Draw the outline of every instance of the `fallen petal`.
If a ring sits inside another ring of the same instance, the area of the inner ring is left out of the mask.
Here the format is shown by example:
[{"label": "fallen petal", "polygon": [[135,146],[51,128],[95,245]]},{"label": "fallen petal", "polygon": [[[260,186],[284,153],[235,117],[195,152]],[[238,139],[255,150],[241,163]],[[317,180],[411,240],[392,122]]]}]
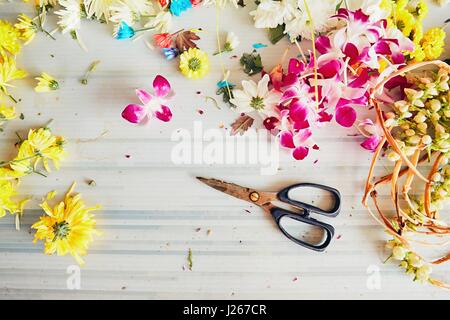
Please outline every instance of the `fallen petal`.
[{"label": "fallen petal", "polygon": [[280,134],[280,143],[283,147],[291,149],[295,148],[295,146],[293,140],[293,136],[292,132],[288,131],[285,131]]},{"label": "fallen petal", "polygon": [[160,97],[165,97],[170,93],[171,89],[170,83],[169,83],[167,79],[160,75],[157,75],[154,80],[153,83],[153,87],[157,96]]},{"label": "fallen petal", "polygon": [[356,120],[356,112],[352,107],[348,106],[344,106],[339,108],[336,110],[336,115],[335,115],[337,123],[344,127],[348,127],[347,128],[352,126]]},{"label": "fallen petal", "polygon": [[136,89],[136,94],[140,100],[144,105],[147,105],[152,99],[152,95],[150,94],[146,91],[142,89]]},{"label": "fallen petal", "polygon": [[372,135],[361,143],[361,145],[363,148],[372,152],[374,152],[377,148],[381,140],[381,137],[377,135]]},{"label": "fallen petal", "polygon": [[140,123],[145,117],[147,115],[146,108],[142,106],[134,104],[129,104],[131,105],[126,106],[122,113],[122,117],[126,120],[132,123]]},{"label": "fallen petal", "polygon": [[293,157],[297,160],[302,160],[306,158],[309,152],[309,149],[306,147],[300,146],[302,147],[298,147],[293,150]]},{"label": "fallen petal", "polygon": [[155,116],[160,120],[164,122],[168,122],[170,121],[172,117],[172,113],[169,107],[162,105],[161,106],[161,110],[155,112]]}]

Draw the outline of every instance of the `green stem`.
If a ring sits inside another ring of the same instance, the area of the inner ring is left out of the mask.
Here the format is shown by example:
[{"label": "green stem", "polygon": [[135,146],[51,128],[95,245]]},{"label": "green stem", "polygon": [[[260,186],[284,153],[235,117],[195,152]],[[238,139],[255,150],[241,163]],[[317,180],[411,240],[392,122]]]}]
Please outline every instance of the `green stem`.
[{"label": "green stem", "polygon": [[150,27],[146,28],[138,29],[134,30],[136,34],[138,32],[152,30],[156,28],[154,27]]},{"label": "green stem", "polygon": [[38,153],[37,153],[31,156],[16,160],[12,160],[5,162],[0,162],[0,168],[11,164],[20,162],[32,159],[41,155]]}]

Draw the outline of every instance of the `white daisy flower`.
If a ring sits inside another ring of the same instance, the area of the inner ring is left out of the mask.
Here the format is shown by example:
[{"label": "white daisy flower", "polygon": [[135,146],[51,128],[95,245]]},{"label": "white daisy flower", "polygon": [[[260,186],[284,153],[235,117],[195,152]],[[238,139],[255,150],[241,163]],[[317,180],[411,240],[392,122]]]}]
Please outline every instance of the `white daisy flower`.
[{"label": "white daisy flower", "polygon": [[307,4],[313,21],[311,21],[307,12],[304,0],[298,0],[298,10],[296,10],[292,19],[285,21],[286,24],[285,33],[289,34],[291,41],[300,36],[306,39],[311,39],[311,23],[313,24],[315,33],[325,32],[329,30],[330,26],[330,21],[335,20],[329,18],[335,13],[337,2],[336,0],[331,0],[313,1],[307,0]]},{"label": "white daisy flower", "polygon": [[[236,34],[232,32],[228,32],[225,44],[224,46],[226,51],[231,51],[235,49],[239,46],[240,42]],[[230,50],[227,50],[228,49]]]},{"label": "white daisy flower", "polygon": [[282,94],[274,90],[269,90],[268,86],[270,79],[269,75],[267,74],[257,83],[251,80],[247,81],[246,80],[242,81],[243,90],[237,89],[233,90],[233,94],[234,98],[230,99],[230,102],[236,106],[236,111],[240,113],[244,113],[255,118],[263,120],[268,117],[275,116],[276,114],[275,107],[279,102]]},{"label": "white daisy flower", "polygon": [[139,16],[136,15],[128,5],[121,1],[120,0],[117,4],[110,7],[110,14],[111,16],[109,20],[115,24],[117,25],[122,21],[123,21],[129,25],[133,25],[135,22],[139,20]]},{"label": "white daisy flower", "polygon": [[231,3],[235,8],[238,8],[238,0],[204,0],[203,3],[203,4],[207,6],[209,5],[220,6],[218,7],[223,8],[225,7],[229,4]]},{"label": "white daisy flower", "polygon": [[279,1],[267,0],[262,0],[258,6],[256,10],[250,12],[250,14],[254,19],[256,28],[274,28],[284,23],[292,18],[293,10],[292,1],[286,0]]},{"label": "white daisy flower", "polygon": [[160,12],[156,14],[156,17],[152,18],[150,21],[146,23],[144,27],[147,28],[155,28],[157,31],[162,33],[167,32],[171,29],[172,23],[172,14],[168,11],[161,10]]},{"label": "white daisy flower", "polygon": [[79,0],[60,0],[59,3],[64,9],[55,12],[55,14],[60,16],[58,23],[57,21],[58,26],[62,29],[63,34],[74,31],[79,30],[81,26],[81,8]]},{"label": "white daisy flower", "polygon": [[109,9],[111,5],[116,1],[114,0],[84,0],[84,4],[86,9],[86,11],[88,18],[92,18],[95,14],[95,18],[99,20],[103,18],[104,20],[108,21],[110,18],[110,11]]}]

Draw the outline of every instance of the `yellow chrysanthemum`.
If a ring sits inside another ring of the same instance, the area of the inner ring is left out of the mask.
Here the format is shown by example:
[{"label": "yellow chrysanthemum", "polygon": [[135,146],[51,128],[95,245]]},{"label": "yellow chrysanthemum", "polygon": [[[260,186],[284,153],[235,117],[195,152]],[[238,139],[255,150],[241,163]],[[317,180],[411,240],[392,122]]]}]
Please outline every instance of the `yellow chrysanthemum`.
[{"label": "yellow chrysanthemum", "polygon": [[400,10],[405,9],[409,2],[409,0],[397,0],[392,2],[394,2],[394,9],[396,10]]},{"label": "yellow chrysanthemum", "polygon": [[416,23],[416,20],[412,14],[406,10],[402,9],[398,10],[395,10],[394,17],[395,24],[398,29],[407,37],[409,37],[411,32],[413,28]]},{"label": "yellow chrysanthemum", "polygon": [[380,7],[382,10],[386,12],[387,18],[388,27],[392,27],[395,25],[393,20],[392,17],[392,13],[394,6],[394,2],[391,0],[382,0],[380,3]]},{"label": "yellow chrysanthemum", "polygon": [[426,59],[425,54],[421,46],[417,44],[415,45],[415,49],[413,52],[409,52],[408,55],[412,63],[421,62]]},{"label": "yellow chrysanthemum", "polygon": [[424,35],[422,39],[421,44],[423,50],[425,54],[426,60],[433,60],[439,58],[443,51],[445,44],[445,39],[446,35],[445,31],[441,28],[434,28],[427,31]]},{"label": "yellow chrysanthemum", "polygon": [[210,65],[208,55],[204,52],[199,49],[195,48],[190,48],[181,54],[180,59],[180,63],[179,67],[183,75],[191,79],[196,79],[204,77],[209,71]]},{"label": "yellow chrysanthemum", "polygon": [[22,214],[24,206],[28,200],[17,202],[12,199],[13,197],[17,195],[16,188],[17,184],[13,181],[5,180],[0,180],[0,218],[6,215],[7,211],[11,214]]},{"label": "yellow chrysanthemum", "polygon": [[19,173],[28,174],[36,170],[39,163],[42,161],[44,167],[47,172],[51,171],[49,161],[52,161],[55,168],[59,169],[60,165],[60,161],[64,159],[66,153],[63,147],[64,145],[64,139],[61,137],[53,135],[49,128],[42,128],[35,130],[29,130],[28,139],[23,141],[20,146],[18,154],[15,159],[11,162],[10,167],[15,171]]},{"label": "yellow chrysanthemum", "polygon": [[9,95],[7,88],[9,87],[13,87],[10,82],[17,79],[21,79],[27,76],[26,71],[19,69],[17,69],[15,59],[4,54],[0,56],[0,91],[7,95]]},{"label": "yellow chrysanthemum", "polygon": [[414,1],[411,1],[406,7],[407,10],[415,17],[420,21],[422,21],[428,14],[428,6],[425,0],[418,0]]},{"label": "yellow chrysanthemum", "polygon": [[9,106],[0,103],[0,125],[4,122],[16,118],[17,114],[16,116],[15,107],[13,106]]},{"label": "yellow chrysanthemum", "polygon": [[38,30],[37,26],[30,17],[25,14],[21,14],[17,17],[19,22],[15,24],[15,29],[19,30],[20,36],[21,39],[25,41],[25,44],[27,44],[33,40]]},{"label": "yellow chrysanthemum", "polygon": [[19,40],[20,36],[19,30],[18,30],[9,22],[4,20],[0,20],[0,53],[8,52],[13,55],[19,54],[21,48]]},{"label": "yellow chrysanthemum", "polygon": [[50,255],[55,253],[59,256],[72,255],[81,266],[85,263],[81,257],[87,254],[87,250],[90,244],[93,240],[93,235],[101,235],[95,228],[96,223],[94,216],[91,212],[100,209],[99,205],[92,207],[86,207],[84,202],[80,194],[72,195],[75,185],[74,183],[67,193],[64,200],[52,208],[47,201],[54,196],[54,193],[47,197],[40,206],[47,215],[41,216],[39,221],[33,224],[32,228],[37,230],[35,234],[34,241],[40,240],[44,241],[44,253]]},{"label": "yellow chrysanthemum", "polygon": [[414,43],[415,44],[419,44],[423,37],[423,27],[421,23],[416,23],[412,29],[409,37]]},{"label": "yellow chrysanthemum", "polygon": [[35,79],[39,81],[35,89],[36,92],[46,92],[53,91],[59,89],[59,84],[54,77],[44,72],[42,72],[40,77],[36,77]]}]

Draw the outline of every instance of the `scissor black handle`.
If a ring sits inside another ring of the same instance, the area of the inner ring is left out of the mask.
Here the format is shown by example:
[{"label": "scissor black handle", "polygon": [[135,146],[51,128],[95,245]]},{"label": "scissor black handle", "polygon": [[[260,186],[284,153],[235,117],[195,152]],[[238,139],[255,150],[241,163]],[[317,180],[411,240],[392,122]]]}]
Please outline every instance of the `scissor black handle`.
[{"label": "scissor black handle", "polygon": [[[341,206],[341,197],[340,192],[336,189],[328,186],[312,183],[300,183],[289,186],[279,192],[278,192],[277,196],[280,201],[287,203],[294,206],[305,210],[307,215],[311,212],[331,217],[335,217],[339,214]],[[299,188],[304,188],[306,187],[314,188],[324,190],[328,192],[332,195],[334,202],[333,208],[329,210],[325,210],[303,202],[294,200],[289,197],[289,191]]]},{"label": "scissor black handle", "polygon": [[[276,208],[271,209],[271,213],[277,224],[279,228],[285,236],[295,243],[311,250],[322,252],[327,248],[331,241],[334,235],[335,230],[333,226],[316,220],[306,215],[296,213],[280,208],[274,207]],[[279,220],[285,218],[290,218],[300,222],[315,226],[320,228],[324,231],[325,235],[325,240],[318,244],[317,245],[303,241],[293,236],[287,231],[283,227]]]}]

